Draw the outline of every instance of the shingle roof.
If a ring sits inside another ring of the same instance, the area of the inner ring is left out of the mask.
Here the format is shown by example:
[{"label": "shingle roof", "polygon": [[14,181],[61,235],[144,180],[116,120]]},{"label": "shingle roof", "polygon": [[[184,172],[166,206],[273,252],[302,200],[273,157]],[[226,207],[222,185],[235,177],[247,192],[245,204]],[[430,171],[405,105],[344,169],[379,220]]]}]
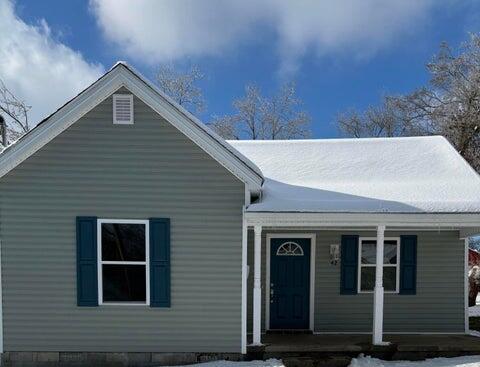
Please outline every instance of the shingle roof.
[{"label": "shingle roof", "polygon": [[265,141],[229,141],[234,147],[260,167],[265,177],[262,200],[249,206],[248,211],[261,212],[387,212],[465,213],[480,212],[480,177],[457,152],[444,137],[437,136],[427,137],[352,139]]}]

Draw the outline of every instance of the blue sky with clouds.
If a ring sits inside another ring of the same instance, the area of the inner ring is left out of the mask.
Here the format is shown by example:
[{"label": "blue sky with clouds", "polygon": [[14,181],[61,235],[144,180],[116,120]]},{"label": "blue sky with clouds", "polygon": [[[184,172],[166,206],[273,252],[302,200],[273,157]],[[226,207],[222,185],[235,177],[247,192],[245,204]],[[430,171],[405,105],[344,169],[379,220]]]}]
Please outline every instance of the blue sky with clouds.
[{"label": "blue sky with clouds", "polygon": [[285,80],[295,80],[306,111],[310,112],[314,137],[334,137],[338,135],[334,122],[337,114],[350,108],[362,109],[377,102],[382,94],[407,92],[425,83],[428,78],[425,66],[443,40],[455,46],[468,38],[468,32],[480,32],[480,1],[466,0],[362,0],[313,1],[305,0],[286,1],[265,0],[257,1],[183,0],[143,0],[139,1],[115,0],[70,1],[0,0],[0,77],[14,92],[33,106],[31,117],[35,120],[50,112],[97,77],[117,60],[126,60],[153,79],[156,66],[165,63],[180,67],[197,63],[207,76],[202,83],[208,109],[200,116],[205,122],[213,115],[222,115],[231,112],[231,100],[242,95],[245,83],[257,82],[267,95],[274,91]]}]

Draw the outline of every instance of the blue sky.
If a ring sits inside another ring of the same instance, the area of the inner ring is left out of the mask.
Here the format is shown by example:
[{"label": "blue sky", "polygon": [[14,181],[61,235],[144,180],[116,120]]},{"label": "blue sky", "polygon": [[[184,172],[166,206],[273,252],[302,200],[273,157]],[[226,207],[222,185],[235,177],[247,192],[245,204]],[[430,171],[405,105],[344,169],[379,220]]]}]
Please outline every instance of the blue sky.
[{"label": "blue sky", "polygon": [[[113,0],[70,1],[0,0],[0,16],[11,21],[0,28],[0,69],[0,78],[22,98],[33,105],[32,118],[37,119],[56,108],[60,102],[110,67],[117,60],[127,60],[152,79],[156,66],[165,63],[180,67],[197,63],[207,76],[202,84],[208,109],[200,116],[206,122],[213,116],[231,113],[231,101],[242,94],[245,83],[257,82],[267,95],[274,91],[285,80],[295,80],[306,111],[311,115],[313,135],[319,138],[339,136],[334,122],[337,114],[350,108],[364,109],[367,105],[377,103],[384,93],[406,93],[429,80],[425,65],[437,50],[440,42],[446,41],[455,46],[468,38],[468,32],[480,32],[480,1],[392,0],[388,2],[374,0],[356,1],[334,1],[327,5],[312,1],[284,1],[271,5],[271,0],[232,2],[204,1],[202,7],[188,0],[182,2],[145,0],[138,2],[117,0],[113,7]],[[66,70],[72,70],[71,75],[62,77]],[[27,55],[23,48],[34,50]]]}]

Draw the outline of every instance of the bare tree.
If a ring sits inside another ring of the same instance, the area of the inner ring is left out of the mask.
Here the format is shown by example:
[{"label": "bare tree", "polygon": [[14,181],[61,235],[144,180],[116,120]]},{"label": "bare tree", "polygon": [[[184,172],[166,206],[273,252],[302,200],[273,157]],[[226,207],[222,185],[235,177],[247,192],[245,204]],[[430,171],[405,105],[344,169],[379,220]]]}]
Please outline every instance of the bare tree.
[{"label": "bare tree", "polygon": [[236,123],[235,116],[213,116],[213,121],[207,124],[219,135],[225,139],[234,140],[239,140],[240,138],[236,129]]},{"label": "bare tree", "polygon": [[180,72],[169,66],[161,66],[156,75],[156,81],[161,90],[174,99],[177,103],[193,113],[198,113],[204,111],[205,103],[201,88],[198,86],[198,82],[204,78],[204,75],[197,66],[191,66],[186,72]]},{"label": "bare tree", "polygon": [[439,134],[446,137],[475,169],[480,170],[480,35],[474,33],[468,42],[462,45],[457,54],[445,43],[440,46],[440,51],[427,66],[431,79],[427,85],[403,96],[386,96],[379,107],[370,107],[365,113],[351,112],[341,115],[337,119],[338,127],[345,135],[358,137],[363,136],[390,136]]},{"label": "bare tree", "polygon": [[301,110],[301,102],[296,96],[295,84],[289,83],[282,86],[276,95],[270,98],[263,97],[258,87],[254,84],[250,84],[245,87],[245,96],[234,101],[233,106],[236,111],[234,115],[215,118],[209,125],[220,135],[226,138],[235,139],[239,139],[243,138],[255,140],[267,140],[286,139],[305,138],[310,135],[309,123],[310,119],[307,113]]},{"label": "bare tree", "polygon": [[411,135],[418,135],[418,130],[404,120],[402,115],[398,113],[397,106],[396,97],[386,96],[379,106],[370,106],[363,113],[353,110],[342,113],[337,116],[337,124],[341,132],[345,135],[358,138],[365,137],[387,137]]},{"label": "bare tree", "polygon": [[17,140],[31,129],[28,118],[28,114],[31,107],[16,97],[7,87],[0,78],[0,112],[4,117],[6,124],[7,141],[12,141]]}]

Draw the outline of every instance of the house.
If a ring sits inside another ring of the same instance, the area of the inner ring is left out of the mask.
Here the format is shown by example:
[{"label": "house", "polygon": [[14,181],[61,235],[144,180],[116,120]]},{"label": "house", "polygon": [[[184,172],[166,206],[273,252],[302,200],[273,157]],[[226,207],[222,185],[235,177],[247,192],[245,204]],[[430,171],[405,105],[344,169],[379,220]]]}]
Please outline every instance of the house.
[{"label": "house", "polygon": [[480,231],[480,178],[443,137],[282,141],[225,141],[175,103],[124,62],[118,64],[0,155],[1,317],[1,351],[8,355],[18,351],[31,360],[33,352],[61,353],[122,352],[147,353],[245,353],[248,345],[260,345],[265,331],[284,330],[331,334],[372,333],[372,344],[388,343],[383,333],[464,334],[468,331],[466,270],[468,255],[467,237]]}]

